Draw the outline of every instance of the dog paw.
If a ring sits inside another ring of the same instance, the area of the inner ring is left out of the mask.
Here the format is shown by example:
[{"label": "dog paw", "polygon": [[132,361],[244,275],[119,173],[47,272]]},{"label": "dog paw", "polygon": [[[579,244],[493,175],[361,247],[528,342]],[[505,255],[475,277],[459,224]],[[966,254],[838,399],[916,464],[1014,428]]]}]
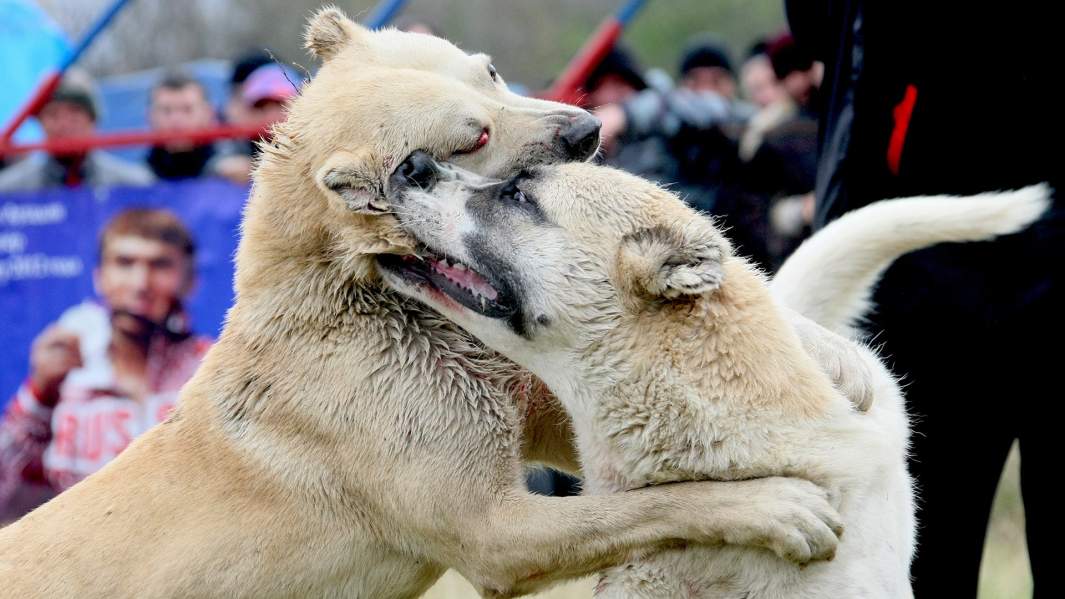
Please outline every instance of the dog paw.
[{"label": "dog paw", "polygon": [[830,375],[837,390],[850,400],[856,409],[861,412],[866,412],[871,408],[874,398],[873,373],[867,361],[855,347],[848,347],[828,358],[827,363],[822,361],[822,367],[828,367]]},{"label": "dog paw", "polygon": [[848,398],[857,410],[863,412],[868,411],[873,402],[875,374],[868,358],[861,347],[856,343],[825,329],[810,320],[798,316],[793,319],[793,323],[805,350],[818,364],[824,373],[828,375],[834,386],[841,394]]},{"label": "dog paw", "polygon": [[827,491],[811,482],[800,479],[774,477],[746,481],[748,497],[745,505],[748,510],[746,525],[737,526],[726,539],[728,543],[763,547],[770,550],[782,558],[800,565],[815,561],[830,560],[834,557],[843,529],[842,519],[832,505]]}]

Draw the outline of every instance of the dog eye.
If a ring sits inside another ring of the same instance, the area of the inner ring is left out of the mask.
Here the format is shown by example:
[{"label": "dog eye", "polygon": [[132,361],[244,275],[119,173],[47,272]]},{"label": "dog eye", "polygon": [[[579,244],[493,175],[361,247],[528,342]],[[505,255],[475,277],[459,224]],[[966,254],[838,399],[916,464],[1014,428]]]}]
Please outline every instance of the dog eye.
[{"label": "dog eye", "polygon": [[488,64],[487,68],[491,79],[494,82],[498,81],[498,74],[496,69],[493,64]]}]

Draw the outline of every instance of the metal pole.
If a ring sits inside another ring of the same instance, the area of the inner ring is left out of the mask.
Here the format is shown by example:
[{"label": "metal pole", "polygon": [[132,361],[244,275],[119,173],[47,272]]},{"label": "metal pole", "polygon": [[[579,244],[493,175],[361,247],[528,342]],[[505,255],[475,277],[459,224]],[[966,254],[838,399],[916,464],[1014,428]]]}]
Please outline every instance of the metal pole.
[{"label": "metal pole", "polygon": [[375,8],[364,24],[368,29],[378,29],[390,23],[405,5],[407,0],[382,0]]},{"label": "metal pole", "polygon": [[0,134],[0,146],[5,145],[9,142],[19,127],[45,104],[58,86],[64,73],[76,62],[98,36],[110,23],[117,14],[128,4],[129,0],[116,0],[112,4],[85,33],[79,42],[67,55],[61,63],[57,70],[45,76],[35,91]]},{"label": "metal pole", "polygon": [[613,15],[604,20],[598,28],[572,59],[549,90],[543,94],[544,98],[567,103],[575,103],[579,100],[578,91],[589,75],[610,51],[625,28],[645,4],[647,0],[630,0]]},{"label": "metal pole", "polygon": [[151,146],[173,141],[185,141],[197,144],[203,144],[222,139],[255,139],[266,133],[266,129],[259,125],[246,126],[224,125],[204,129],[181,131],[123,131],[86,137],[53,139],[30,144],[16,145],[8,145],[0,144],[0,157],[37,150],[42,150],[54,155],[64,155],[81,154],[96,148],[137,145]]}]

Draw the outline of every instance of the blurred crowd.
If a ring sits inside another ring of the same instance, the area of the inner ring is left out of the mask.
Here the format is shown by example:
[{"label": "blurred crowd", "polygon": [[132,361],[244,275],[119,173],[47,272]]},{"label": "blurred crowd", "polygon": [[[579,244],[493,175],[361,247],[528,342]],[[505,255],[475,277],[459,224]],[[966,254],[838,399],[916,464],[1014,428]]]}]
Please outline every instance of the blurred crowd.
[{"label": "blurred crowd", "polygon": [[817,125],[815,103],[824,68],[799,46],[790,34],[783,33],[754,44],[737,64],[725,46],[708,35],[691,40],[678,58],[679,80],[674,84],[664,72],[641,70],[637,58],[621,46],[614,49],[585,82],[584,105],[603,121],[602,162],[667,185],[693,207],[717,217],[741,252],[767,270],[773,270],[808,232],[813,213],[813,191],[816,172]]},{"label": "blurred crowd", "polygon": [[[785,32],[757,43],[737,62],[725,46],[710,36],[692,39],[677,59],[679,78],[675,84],[663,70],[642,70],[636,57],[624,47],[616,47],[591,75],[584,86],[583,104],[603,121],[602,162],[669,185],[694,207],[718,217],[742,252],[768,270],[776,266],[808,231],[812,216],[817,124],[813,109],[823,68]],[[12,160],[0,173],[0,191],[27,191],[56,186],[97,185],[147,185],[154,181],[213,176],[248,184],[257,147],[249,138],[203,143],[177,140],[150,147],[140,163],[121,159],[104,150],[40,152]],[[302,77],[266,53],[252,53],[235,61],[230,77],[228,98],[222,106],[212,106],[205,85],[186,71],[166,70],[150,90],[148,112],[148,127],[157,132],[197,131],[222,124],[259,129],[267,136],[270,125],[285,118],[284,104],[297,94]],[[87,74],[74,68],[66,74],[59,88],[35,115],[48,142],[96,135],[101,106],[95,84]],[[412,20],[400,26],[414,32],[433,33],[431,26]]]},{"label": "blurred crowd", "polygon": [[[253,160],[258,149],[250,139],[230,139],[204,143],[177,140],[150,147],[140,163],[123,160],[103,150],[76,151],[63,149],[32,154],[12,160],[0,173],[0,191],[28,191],[57,186],[98,185],[147,185],[157,180],[172,180],[216,175],[241,184],[249,182]],[[203,130],[222,124],[263,131],[268,136],[269,126],[285,118],[284,104],[297,94],[301,76],[275,61],[269,53],[253,53],[236,60],[230,77],[228,99],[222,107],[212,106],[205,85],[183,70],[167,70],[151,88],[147,121],[151,130],[162,133],[175,133]],[[86,72],[74,68],[67,72],[56,91],[35,115],[43,130],[46,143],[95,136],[102,107],[96,84]]]}]

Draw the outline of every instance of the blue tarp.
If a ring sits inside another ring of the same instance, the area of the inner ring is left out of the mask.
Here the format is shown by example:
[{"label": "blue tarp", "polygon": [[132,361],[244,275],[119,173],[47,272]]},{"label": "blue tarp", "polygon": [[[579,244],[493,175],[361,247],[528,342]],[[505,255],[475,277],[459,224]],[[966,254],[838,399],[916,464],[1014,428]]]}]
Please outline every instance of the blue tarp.
[{"label": "blue tarp", "polygon": [[233,258],[238,243],[239,223],[248,188],[220,180],[198,179],[181,182],[162,183],[142,188],[59,189],[23,194],[0,194],[0,406],[4,405],[28,372],[29,347],[34,337],[66,309],[94,295],[91,273],[97,262],[99,230],[112,216],[123,209],[136,206],[166,207],[179,216],[191,230],[197,242],[198,283],[188,305],[194,331],[216,338],[232,300]]},{"label": "blue tarp", "polygon": [[[66,55],[69,47],[64,35],[42,10],[31,3],[21,0],[0,0],[0,71],[3,75],[3,91],[0,95],[0,128],[7,124],[12,116],[24,103],[36,88],[45,73],[55,70]],[[31,119],[18,130],[15,139],[22,144],[38,140],[42,137],[39,125]]]}]

